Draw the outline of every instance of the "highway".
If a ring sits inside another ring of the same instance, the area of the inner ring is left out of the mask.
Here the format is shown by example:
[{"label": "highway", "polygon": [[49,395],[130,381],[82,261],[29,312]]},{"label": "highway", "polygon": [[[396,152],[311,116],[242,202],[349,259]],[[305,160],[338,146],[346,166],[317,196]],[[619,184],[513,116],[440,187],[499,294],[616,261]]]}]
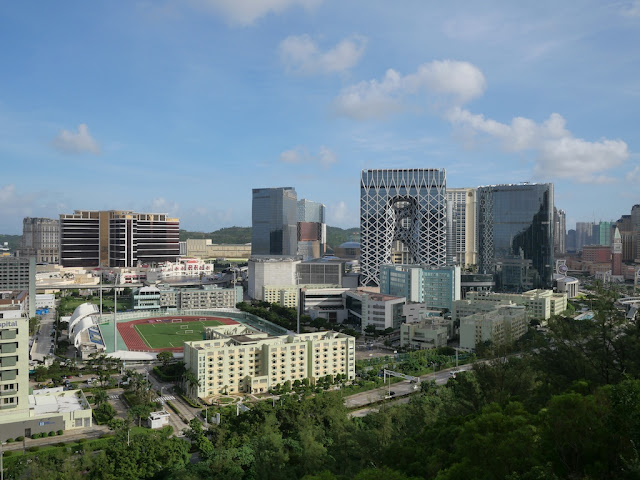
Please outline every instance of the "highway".
[{"label": "highway", "polygon": [[[464,365],[421,376],[418,383],[413,384],[406,380],[396,383],[388,384],[383,387],[345,397],[344,401],[347,408],[356,409],[348,414],[352,417],[361,417],[378,410],[381,405],[374,405],[368,408],[367,405],[376,404],[388,398],[392,404],[405,403],[409,401],[409,396],[419,390],[421,381],[435,381],[437,385],[444,385],[451,377],[451,373],[456,370],[461,371],[471,370],[472,365]],[[394,392],[393,396],[389,396],[389,392]],[[417,385],[418,389],[414,389]]]}]

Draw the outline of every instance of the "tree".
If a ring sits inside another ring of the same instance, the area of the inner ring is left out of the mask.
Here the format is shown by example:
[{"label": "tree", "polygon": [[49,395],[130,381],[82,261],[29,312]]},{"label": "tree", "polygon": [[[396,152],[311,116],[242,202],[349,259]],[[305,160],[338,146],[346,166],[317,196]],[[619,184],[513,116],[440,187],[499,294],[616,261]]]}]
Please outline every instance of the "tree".
[{"label": "tree", "polygon": [[162,364],[162,366],[166,368],[169,364],[173,361],[174,357],[173,353],[169,351],[162,351],[157,354],[157,358]]}]

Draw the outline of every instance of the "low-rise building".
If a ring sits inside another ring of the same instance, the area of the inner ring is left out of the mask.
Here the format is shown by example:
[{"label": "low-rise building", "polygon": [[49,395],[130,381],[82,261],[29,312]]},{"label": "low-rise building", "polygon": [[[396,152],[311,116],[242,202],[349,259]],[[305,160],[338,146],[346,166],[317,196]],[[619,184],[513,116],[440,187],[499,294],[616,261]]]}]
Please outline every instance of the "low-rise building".
[{"label": "low-rise building", "polygon": [[313,385],[318,379],[328,376],[344,375],[347,380],[353,380],[355,376],[355,338],[347,335],[330,331],[306,334],[271,336],[253,329],[245,325],[229,325],[218,327],[210,327],[205,330],[206,339],[201,341],[185,342],[184,351],[185,368],[197,378],[198,384],[186,384],[185,387],[198,397],[207,400],[220,394],[254,393],[265,393],[276,385],[308,379]]},{"label": "low-rise building", "polygon": [[346,292],[346,304],[349,318],[356,322],[360,321],[362,333],[371,325],[377,330],[382,331],[392,327],[396,331],[403,322],[403,317],[402,310],[406,301],[405,297],[400,297],[369,292],[362,290]]},{"label": "low-rise building", "polygon": [[[452,309],[452,315],[456,320],[461,317],[460,313],[462,310],[471,312],[469,314],[486,311],[486,306],[478,302],[491,302],[497,305],[513,304],[526,306],[527,314],[530,320],[534,319],[542,321],[546,321],[553,315],[561,314],[567,307],[567,295],[564,293],[555,293],[551,290],[534,289],[520,294],[504,293],[482,292],[469,292],[465,301],[454,302],[454,306]],[[473,311],[477,304],[479,311]]]},{"label": "low-rise building", "polygon": [[494,345],[506,345],[512,343],[526,333],[528,324],[527,314],[523,305],[496,305],[495,309],[486,313],[477,313],[461,319],[460,324],[460,347],[467,350],[473,350],[480,344],[486,342],[490,342]]},{"label": "low-rise building", "polygon": [[207,285],[196,288],[175,288],[164,285],[142,287],[133,291],[131,297],[133,310],[158,310],[170,308],[187,309],[200,309],[233,308],[242,300],[242,287],[228,288],[223,288]]},{"label": "low-rise building", "polygon": [[428,349],[442,347],[447,345],[448,335],[448,331],[446,326],[441,324],[435,323],[431,320],[425,320],[415,323],[405,323],[401,325],[400,332],[400,344],[402,347],[416,349]]}]

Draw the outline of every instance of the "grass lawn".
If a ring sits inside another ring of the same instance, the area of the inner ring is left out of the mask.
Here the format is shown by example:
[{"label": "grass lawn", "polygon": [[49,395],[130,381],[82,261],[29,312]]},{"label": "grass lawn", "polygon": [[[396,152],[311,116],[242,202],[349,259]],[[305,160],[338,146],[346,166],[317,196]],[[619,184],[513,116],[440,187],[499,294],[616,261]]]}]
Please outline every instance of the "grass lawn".
[{"label": "grass lawn", "polygon": [[150,323],[138,324],[134,326],[137,332],[150,348],[159,348],[182,347],[184,341],[194,341],[203,339],[203,332],[205,327],[217,326],[223,324],[216,320],[207,320],[205,321],[195,321],[179,323]]}]

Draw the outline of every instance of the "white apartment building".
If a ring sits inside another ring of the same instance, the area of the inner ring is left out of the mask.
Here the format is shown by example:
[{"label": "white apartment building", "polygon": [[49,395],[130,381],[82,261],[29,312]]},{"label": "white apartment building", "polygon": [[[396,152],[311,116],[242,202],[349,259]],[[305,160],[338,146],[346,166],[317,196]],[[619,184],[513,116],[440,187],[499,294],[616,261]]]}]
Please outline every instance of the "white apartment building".
[{"label": "white apartment building", "polygon": [[[520,294],[516,294],[485,292],[468,292],[466,299],[471,302],[470,308],[473,308],[473,303],[476,301],[494,302],[496,304],[503,304],[507,301],[517,305],[524,305],[527,310],[528,319],[536,319],[544,322],[549,319],[552,315],[557,315],[563,312],[567,307],[567,295],[564,293],[555,293],[551,290],[535,289]],[[455,305],[452,311],[458,306],[459,302],[454,302]]]},{"label": "white apartment building", "polygon": [[460,347],[467,350],[474,350],[478,344],[489,341],[496,345],[503,345],[511,343],[518,339],[526,333],[528,325],[527,315],[524,306],[520,305],[498,305],[495,310],[487,313],[478,313],[461,319],[460,328]]},{"label": "white apartment building", "polygon": [[405,323],[401,325],[400,332],[400,345],[404,347],[415,349],[429,349],[447,346],[448,332],[447,326],[441,324],[435,323],[431,320],[424,320],[416,323]]},{"label": "white apartment building", "polygon": [[355,338],[347,335],[330,331],[307,334],[274,336],[259,332],[245,325],[229,325],[206,328],[207,340],[185,342],[184,347],[185,368],[194,374],[199,381],[198,387],[186,384],[185,388],[190,389],[200,398],[207,400],[220,394],[255,393],[266,393],[272,386],[307,378],[312,383],[325,376],[345,375],[347,380],[353,380],[355,376]]}]

